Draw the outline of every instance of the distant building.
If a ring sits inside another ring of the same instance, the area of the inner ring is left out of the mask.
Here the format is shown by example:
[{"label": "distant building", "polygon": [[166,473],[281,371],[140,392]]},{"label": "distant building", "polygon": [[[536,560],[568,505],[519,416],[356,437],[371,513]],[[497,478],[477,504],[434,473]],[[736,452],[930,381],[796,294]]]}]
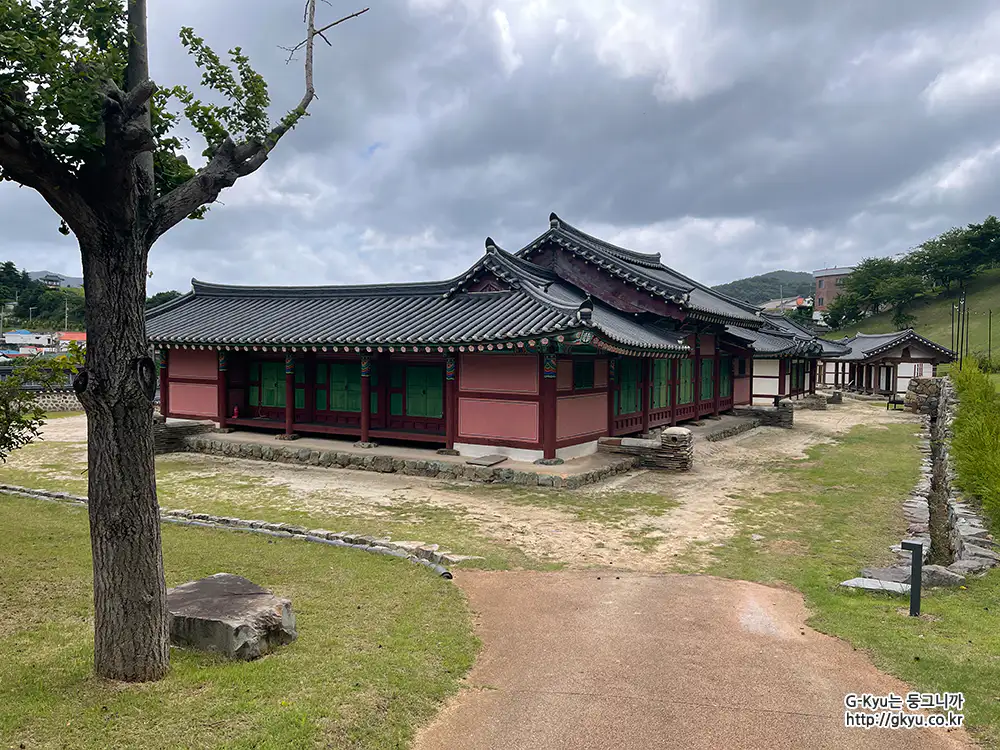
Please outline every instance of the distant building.
[{"label": "distant building", "polygon": [[56,342],[59,351],[67,351],[71,343],[76,342],[82,347],[86,347],[86,342],[87,336],[85,332],[59,332],[55,334]]},{"label": "distant building", "polygon": [[813,306],[813,298],[800,296],[769,300],[761,305],[762,309],[766,312],[779,312],[792,311]]},{"label": "distant building", "polygon": [[20,329],[18,330],[10,331],[3,334],[3,341],[9,347],[17,347],[20,351],[27,347],[32,347],[41,348],[53,346],[53,335],[48,333],[33,333],[27,330]]},{"label": "distant building", "polygon": [[70,277],[45,270],[39,271],[28,272],[28,276],[31,280],[40,282],[51,288],[82,288],[83,284],[83,279],[79,277]]},{"label": "distant building", "polygon": [[841,294],[844,280],[854,271],[854,267],[832,267],[812,272],[815,280],[815,291],[814,318],[822,318],[824,313],[835,298]]}]

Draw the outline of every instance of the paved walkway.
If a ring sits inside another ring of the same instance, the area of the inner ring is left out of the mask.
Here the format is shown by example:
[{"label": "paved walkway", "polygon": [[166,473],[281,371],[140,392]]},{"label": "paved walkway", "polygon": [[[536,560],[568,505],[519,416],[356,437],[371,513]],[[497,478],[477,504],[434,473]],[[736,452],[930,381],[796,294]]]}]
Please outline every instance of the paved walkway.
[{"label": "paved walkway", "polygon": [[908,686],[877,671],[864,655],[838,639],[819,634],[803,625],[807,614],[800,594],[748,583],[700,576],[653,576],[602,571],[565,573],[494,572],[460,572],[457,579],[475,609],[483,649],[465,688],[417,738],[416,750],[505,750],[682,748],[694,750],[724,748],[850,748],[867,749],[970,748],[964,731],[844,729],[843,697],[847,692],[906,693]]}]

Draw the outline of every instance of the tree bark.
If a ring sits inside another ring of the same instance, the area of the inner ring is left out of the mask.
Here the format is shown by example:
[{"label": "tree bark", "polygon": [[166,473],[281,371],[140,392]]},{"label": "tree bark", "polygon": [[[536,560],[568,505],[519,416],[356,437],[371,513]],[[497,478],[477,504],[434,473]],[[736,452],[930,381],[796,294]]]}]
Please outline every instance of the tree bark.
[{"label": "tree bark", "polygon": [[126,681],[145,681],[163,678],[169,666],[169,637],[152,438],[152,405],[137,376],[138,363],[149,356],[144,315],[147,249],[140,232],[105,229],[100,238],[81,242],[88,328],[86,380],[79,396],[88,416],[88,498],[93,561],[95,619],[95,672],[101,677]]}]

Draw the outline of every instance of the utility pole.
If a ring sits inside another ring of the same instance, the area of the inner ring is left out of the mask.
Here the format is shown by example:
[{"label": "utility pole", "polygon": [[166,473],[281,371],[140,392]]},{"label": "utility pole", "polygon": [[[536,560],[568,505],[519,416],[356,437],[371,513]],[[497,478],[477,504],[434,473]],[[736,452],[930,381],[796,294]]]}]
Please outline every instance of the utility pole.
[{"label": "utility pole", "polygon": [[956,352],[955,333],[955,317],[956,305],[953,303],[951,306],[951,339],[950,337],[951,345],[950,347],[952,352]]},{"label": "utility pole", "polygon": [[989,309],[988,314],[988,361],[992,367],[992,309]]},{"label": "utility pole", "polygon": [[64,300],[65,306],[64,327],[64,331],[68,329],[68,296]]}]

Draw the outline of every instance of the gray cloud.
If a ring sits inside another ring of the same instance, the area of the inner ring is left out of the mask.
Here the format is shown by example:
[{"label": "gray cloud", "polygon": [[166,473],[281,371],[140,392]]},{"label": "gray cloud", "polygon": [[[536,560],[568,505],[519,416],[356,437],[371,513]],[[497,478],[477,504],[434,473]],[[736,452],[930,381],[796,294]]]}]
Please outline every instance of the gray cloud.
[{"label": "gray cloud", "polygon": [[[630,0],[620,3],[579,3],[567,0],[391,0],[331,33],[332,48],[318,49],[318,99],[309,118],[276,149],[268,166],[224,194],[205,221],[187,223],[162,238],[152,252],[150,289],[185,288],[190,277],[234,283],[325,283],[415,279],[455,275],[480,254],[486,234],[513,250],[543,231],[549,210],[591,231],[644,251],[658,251],[680,270],[712,284],[779,267],[806,269],[901,251],[953,225],[976,221],[997,210],[1000,139],[992,125],[1000,114],[1000,16],[986,0],[947,6],[933,0],[893,3],[756,0],[734,4]],[[270,82],[276,114],[297,101],[302,71],[280,48],[301,36],[299,1],[247,0],[239,3],[178,1],[151,4],[152,68],[159,83],[198,83],[198,74],[175,39],[178,27],[190,24],[219,51],[241,44]],[[71,239],[57,235],[51,211],[38,197],[2,184],[0,206],[7,255],[23,266],[77,273],[80,265]],[[356,9],[339,1],[321,11],[330,17]]]}]

